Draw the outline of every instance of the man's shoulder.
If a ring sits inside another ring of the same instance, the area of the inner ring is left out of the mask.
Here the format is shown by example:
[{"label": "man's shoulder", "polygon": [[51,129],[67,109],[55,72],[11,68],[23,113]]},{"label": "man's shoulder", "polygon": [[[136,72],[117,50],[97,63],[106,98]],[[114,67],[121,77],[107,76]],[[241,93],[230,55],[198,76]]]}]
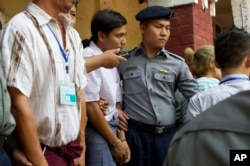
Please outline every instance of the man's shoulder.
[{"label": "man's shoulder", "polygon": [[8,33],[8,34],[11,33],[17,33],[17,32],[26,37],[30,34],[32,35],[34,31],[35,30],[37,29],[33,22],[32,21],[25,13],[26,12],[20,12],[11,18],[6,24],[4,29],[9,32]]},{"label": "man's shoulder", "polygon": [[101,55],[102,53],[100,50],[100,49],[92,40],[89,45],[83,48],[83,56],[85,57],[89,57],[97,55]]},{"label": "man's shoulder", "polygon": [[88,47],[83,48],[83,56],[85,57],[89,57],[94,56],[95,53],[94,52],[93,48],[89,47],[91,46],[86,46]]},{"label": "man's shoulder", "polygon": [[[200,91],[190,98],[189,102],[190,108],[194,109],[195,107],[197,110],[194,111],[201,112],[205,112],[203,111],[205,110],[218,102],[224,99],[225,97],[223,93],[220,93],[220,88],[221,87],[217,86],[215,87],[214,87],[204,91]],[[189,111],[193,111],[195,110],[187,110]]]},{"label": "man's shoulder", "polygon": [[[198,154],[205,157],[214,156],[211,154],[218,154],[226,150],[228,152],[230,147],[240,147],[244,148],[249,146],[249,142],[250,132],[249,127],[250,123],[249,119],[250,113],[249,109],[250,105],[249,99],[250,95],[250,91],[244,91],[233,96],[213,106],[203,113],[198,116],[187,123],[178,131],[177,131],[170,144],[168,156],[173,158],[174,157],[178,158],[182,154],[183,150],[188,149],[195,149],[199,145],[199,149],[203,149],[204,154]],[[223,142],[223,144],[212,144],[214,145],[218,146],[208,153],[206,151],[207,145],[214,141],[218,143],[219,142]],[[218,135],[215,137],[211,136],[214,134]],[[189,163],[192,163],[192,160],[188,160]],[[214,157],[210,159],[216,161]],[[192,165],[186,163],[182,165]],[[224,161],[229,161],[228,159]],[[220,157],[223,155],[219,155]]]},{"label": "man's shoulder", "polygon": [[[246,91],[244,91],[229,97],[226,99],[214,105],[209,108],[203,113],[193,119],[185,125],[179,133],[183,133],[181,135],[189,131],[197,131],[205,129],[211,129],[228,130],[237,131],[241,127],[241,131],[245,130],[250,133],[250,131],[245,127],[250,125],[250,123],[248,117],[250,116],[250,112],[248,108],[250,107],[249,96],[250,98],[250,90]],[[243,124],[241,125],[236,125],[238,124]]]},{"label": "man's shoulder", "polygon": [[180,61],[184,62],[185,61],[184,58],[183,58],[180,56],[174,53],[170,52],[166,50],[164,52],[169,55],[173,58]]},{"label": "man's shoulder", "polygon": [[18,13],[11,18],[6,24],[8,26],[16,26],[16,28],[19,28],[23,26],[27,26],[27,22],[30,20],[25,13],[25,11],[21,11],[23,12]]},{"label": "man's shoulder", "polygon": [[196,99],[197,98],[207,98],[211,96],[212,94],[212,96],[217,94],[221,94],[222,93],[222,89],[221,89],[220,85],[216,85],[218,86],[211,87],[211,88],[204,91],[201,91],[193,96],[192,98]]}]

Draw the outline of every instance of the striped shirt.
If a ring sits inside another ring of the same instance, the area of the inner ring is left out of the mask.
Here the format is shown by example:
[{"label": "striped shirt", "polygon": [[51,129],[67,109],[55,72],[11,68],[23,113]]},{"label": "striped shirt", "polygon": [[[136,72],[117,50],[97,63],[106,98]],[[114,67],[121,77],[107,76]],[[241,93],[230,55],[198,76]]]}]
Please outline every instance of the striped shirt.
[{"label": "striped shirt", "polygon": [[[66,18],[61,15],[60,18],[64,25],[66,32],[66,45],[64,50],[69,56],[68,60],[69,72],[70,73],[66,74],[65,67],[65,61],[59,48],[59,45],[48,25],[51,27],[58,38],[59,43],[62,43],[61,32],[57,20],[54,19],[33,3],[29,3],[25,12],[21,12],[15,16],[9,21],[7,26],[4,30],[1,40],[3,62],[3,66],[7,80],[8,86],[15,87],[28,98],[29,104],[34,116],[38,131],[38,135],[41,143],[53,147],[61,146],[76,139],[78,135],[80,126],[79,113],[77,105],[72,106],[59,104],[59,87],[62,82],[71,82],[75,84],[78,89],[83,89],[87,82],[85,73],[84,61],[81,55],[82,53],[82,47],[81,40],[78,33],[71,27]],[[28,17],[27,12],[34,18],[44,34],[46,39],[43,39],[40,32],[30,17]],[[49,50],[48,44],[51,49],[51,54]]]}]

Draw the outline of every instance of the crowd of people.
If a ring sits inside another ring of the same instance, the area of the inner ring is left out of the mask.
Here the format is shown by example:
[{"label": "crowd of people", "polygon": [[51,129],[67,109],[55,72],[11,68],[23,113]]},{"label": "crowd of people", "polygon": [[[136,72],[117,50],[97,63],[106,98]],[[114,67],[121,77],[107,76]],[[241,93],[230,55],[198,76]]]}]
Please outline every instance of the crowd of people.
[{"label": "crowd of people", "polygon": [[213,165],[217,166],[224,165],[241,165],[241,163],[230,163],[230,150],[249,150],[250,146],[249,142],[250,134],[248,129],[249,125],[249,104],[248,100],[249,94],[249,71],[250,67],[249,63],[250,47],[250,33],[249,33],[234,26],[233,27],[225,31],[218,35],[215,41],[215,60],[221,70],[222,79],[220,81],[219,85],[213,87],[205,91],[199,92],[190,99],[185,120],[186,124],[176,133],[169,146],[169,152],[164,164],[164,166],[170,166],[174,165],[185,166],[204,166]]},{"label": "crowd of people", "polygon": [[[165,49],[170,34],[171,20],[175,13],[172,9],[161,6],[152,6],[144,8],[135,15],[135,19],[139,22],[139,28],[141,35],[141,42],[124,57],[118,55],[127,42],[126,37],[127,32],[126,28],[127,20],[121,13],[111,9],[97,10],[93,16],[91,22],[91,35],[89,39],[82,40],[74,28],[79,0],[56,1],[52,0],[35,0],[29,2],[26,9],[13,17],[1,30],[0,45],[1,50],[0,85],[0,165],[9,166],[15,165],[20,166],[116,166],[120,165],[129,166],[182,166],[229,165],[229,150],[234,149],[249,149],[249,104],[247,100],[250,94],[250,33],[234,26],[217,36],[213,45],[204,45],[194,51],[190,48],[185,49],[185,59]],[[181,118],[181,126],[175,123]]]}]

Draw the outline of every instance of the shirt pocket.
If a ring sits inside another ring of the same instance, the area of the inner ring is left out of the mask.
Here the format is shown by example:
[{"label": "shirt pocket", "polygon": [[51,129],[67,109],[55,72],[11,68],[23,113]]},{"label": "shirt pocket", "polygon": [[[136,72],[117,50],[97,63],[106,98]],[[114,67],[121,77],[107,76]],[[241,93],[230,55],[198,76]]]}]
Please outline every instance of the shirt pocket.
[{"label": "shirt pocket", "polygon": [[139,70],[128,70],[130,71],[126,71],[123,75],[123,80],[124,92],[127,94],[132,94],[141,93],[143,90],[142,84],[141,71]]},{"label": "shirt pocket", "polygon": [[154,87],[156,91],[160,92],[161,93],[170,93],[169,95],[172,96],[171,93],[172,91],[174,91],[175,84],[174,81],[175,83],[175,78],[174,74],[168,73],[154,73],[155,87]]}]

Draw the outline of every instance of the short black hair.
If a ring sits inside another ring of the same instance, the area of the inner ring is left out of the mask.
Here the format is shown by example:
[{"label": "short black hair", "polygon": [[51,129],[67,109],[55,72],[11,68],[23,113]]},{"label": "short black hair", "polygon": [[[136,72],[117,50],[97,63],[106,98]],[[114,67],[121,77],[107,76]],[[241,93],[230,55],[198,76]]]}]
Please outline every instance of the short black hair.
[{"label": "short black hair", "polygon": [[242,28],[239,28],[234,25],[235,26],[233,26],[227,30],[219,34],[215,40],[215,58],[217,62],[222,70],[225,69],[238,67],[241,64],[245,57],[250,55],[250,34]]},{"label": "short black hair", "polygon": [[92,35],[91,40],[95,42],[95,44],[98,40],[98,32],[100,32],[100,31],[107,35],[113,30],[127,24],[127,21],[125,17],[120,14],[120,13],[110,9],[103,9],[105,10],[100,10],[96,12],[92,18],[91,23],[91,33]]}]

